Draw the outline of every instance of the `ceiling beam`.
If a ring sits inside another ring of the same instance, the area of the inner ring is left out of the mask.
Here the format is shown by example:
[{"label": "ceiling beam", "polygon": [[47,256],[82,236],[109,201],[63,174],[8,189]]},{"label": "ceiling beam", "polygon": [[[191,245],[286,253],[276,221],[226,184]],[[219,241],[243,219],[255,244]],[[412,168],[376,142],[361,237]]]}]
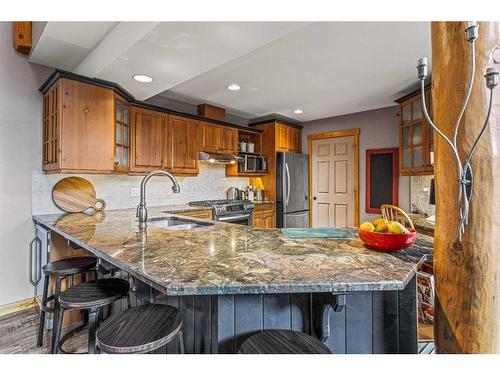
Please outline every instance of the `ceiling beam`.
[{"label": "ceiling beam", "polygon": [[94,77],[122,55],[129,49],[157,26],[160,22],[121,22],[114,28],[108,34],[84,60],[78,65],[73,72],[90,77]]}]

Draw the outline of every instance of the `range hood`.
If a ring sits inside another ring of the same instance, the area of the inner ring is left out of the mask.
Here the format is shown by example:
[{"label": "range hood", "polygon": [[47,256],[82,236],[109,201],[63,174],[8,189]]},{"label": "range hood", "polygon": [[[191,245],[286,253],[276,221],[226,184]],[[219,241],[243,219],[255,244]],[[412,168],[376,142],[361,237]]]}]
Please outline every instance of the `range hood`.
[{"label": "range hood", "polygon": [[199,156],[199,160],[202,162],[212,163],[225,164],[235,164],[239,159],[239,157],[235,155],[231,154],[216,153],[208,152],[200,152]]}]

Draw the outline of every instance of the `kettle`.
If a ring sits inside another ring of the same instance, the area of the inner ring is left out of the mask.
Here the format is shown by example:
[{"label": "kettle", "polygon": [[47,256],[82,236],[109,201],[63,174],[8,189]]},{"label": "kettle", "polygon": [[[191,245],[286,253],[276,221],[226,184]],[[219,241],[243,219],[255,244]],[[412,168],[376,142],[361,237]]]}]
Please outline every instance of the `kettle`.
[{"label": "kettle", "polygon": [[255,187],[251,185],[248,185],[246,191],[246,199],[250,201],[254,201],[255,197]]},{"label": "kettle", "polygon": [[234,199],[241,200],[242,198],[242,190],[239,189],[235,187],[230,187],[227,191],[227,199],[232,200],[236,200]]}]

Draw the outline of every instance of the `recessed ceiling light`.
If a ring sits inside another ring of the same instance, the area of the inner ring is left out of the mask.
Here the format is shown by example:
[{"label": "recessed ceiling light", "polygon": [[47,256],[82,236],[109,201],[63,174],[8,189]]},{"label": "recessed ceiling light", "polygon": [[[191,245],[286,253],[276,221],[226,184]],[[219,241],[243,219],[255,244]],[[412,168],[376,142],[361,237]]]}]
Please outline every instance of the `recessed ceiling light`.
[{"label": "recessed ceiling light", "polygon": [[227,88],[228,89],[232,91],[236,91],[240,90],[240,86],[236,84],[230,84],[232,85],[228,85]]},{"label": "recessed ceiling light", "polygon": [[147,83],[152,82],[153,80],[153,78],[149,76],[141,74],[138,74],[133,76],[134,79],[140,82]]},{"label": "recessed ceiling light", "polygon": [[299,109],[297,109],[293,111],[295,114],[302,114],[303,112],[303,110]]}]

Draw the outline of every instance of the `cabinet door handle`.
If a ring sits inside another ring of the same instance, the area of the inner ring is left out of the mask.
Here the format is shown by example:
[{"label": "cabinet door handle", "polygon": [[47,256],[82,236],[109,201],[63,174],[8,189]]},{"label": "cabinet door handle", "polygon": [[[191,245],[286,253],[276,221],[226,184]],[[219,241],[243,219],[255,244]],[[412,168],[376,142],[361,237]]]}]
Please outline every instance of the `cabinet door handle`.
[{"label": "cabinet door handle", "polygon": [[315,196],[314,195],[313,200],[317,200],[317,197]]}]

